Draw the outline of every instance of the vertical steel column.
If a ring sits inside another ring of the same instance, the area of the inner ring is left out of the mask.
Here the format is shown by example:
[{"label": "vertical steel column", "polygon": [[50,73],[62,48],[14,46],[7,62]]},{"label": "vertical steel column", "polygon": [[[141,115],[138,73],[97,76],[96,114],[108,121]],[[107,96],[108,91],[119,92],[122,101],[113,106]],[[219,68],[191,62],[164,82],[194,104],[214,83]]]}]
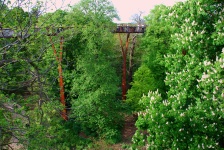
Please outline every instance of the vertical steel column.
[{"label": "vertical steel column", "polygon": [[62,37],[60,37],[60,48],[59,57],[57,56],[57,52],[53,42],[52,40],[52,36],[50,36],[50,40],[54,54],[55,57],[57,62],[58,62],[58,70],[59,76],[58,81],[59,79],[60,96],[60,101],[61,103],[64,107],[63,111],[62,109],[62,113],[61,115],[64,120],[68,120],[66,108],[65,109],[66,105],[64,91],[64,87],[63,76],[62,65],[61,61],[62,62],[63,46],[64,38]]},{"label": "vertical steel column", "polygon": [[125,49],[124,49],[122,40],[119,32],[118,36],[119,35],[120,44],[122,52],[123,63],[122,68],[122,100],[126,100],[127,86],[127,78],[126,80],[127,76],[126,78],[127,70],[127,65],[126,67],[127,59],[127,54],[128,50],[129,42],[130,33],[127,33],[127,35]]}]

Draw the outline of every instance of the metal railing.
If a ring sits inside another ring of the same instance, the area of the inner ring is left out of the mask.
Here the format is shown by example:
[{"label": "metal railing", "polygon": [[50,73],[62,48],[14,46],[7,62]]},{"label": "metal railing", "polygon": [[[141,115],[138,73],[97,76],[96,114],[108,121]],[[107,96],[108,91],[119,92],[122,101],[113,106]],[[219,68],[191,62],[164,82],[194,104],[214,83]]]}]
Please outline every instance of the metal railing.
[{"label": "metal railing", "polygon": [[117,25],[116,29],[111,32],[116,33],[144,33],[146,28],[146,26],[144,25],[135,25],[125,24],[127,25],[120,24],[122,25]]},{"label": "metal railing", "polygon": [[[113,33],[144,33],[146,29],[146,26],[144,25],[125,24],[118,24],[118,25],[112,28],[111,31]],[[29,37],[29,32],[31,31],[27,31],[17,32],[15,30],[8,28],[1,28],[0,31],[0,38],[17,38],[15,37],[25,38]],[[48,36],[54,36],[61,32],[70,28],[75,28],[73,27],[53,27],[53,33],[51,28],[51,33],[46,30],[44,34],[46,34]],[[41,30],[41,28],[36,28],[31,32],[37,32]]]}]

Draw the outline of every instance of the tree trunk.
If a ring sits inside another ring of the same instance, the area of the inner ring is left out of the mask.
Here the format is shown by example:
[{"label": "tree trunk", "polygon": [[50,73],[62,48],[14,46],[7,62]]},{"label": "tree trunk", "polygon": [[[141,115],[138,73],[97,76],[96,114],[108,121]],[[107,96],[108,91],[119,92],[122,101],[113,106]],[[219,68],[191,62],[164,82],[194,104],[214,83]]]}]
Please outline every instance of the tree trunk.
[{"label": "tree trunk", "polygon": [[119,32],[120,47],[121,46],[123,60],[122,71],[122,100],[125,100],[126,99],[127,87],[127,81],[126,77],[127,69],[126,65],[127,59],[127,54],[128,50],[129,42],[130,33],[127,34],[125,49],[124,49],[122,41],[120,34]]},{"label": "tree trunk", "polygon": [[62,37],[60,37],[60,46],[59,59],[58,57],[56,49],[52,40],[52,38],[50,35],[50,41],[52,45],[52,49],[53,49],[56,60],[58,63],[58,69],[59,79],[58,77],[60,92],[60,100],[61,104],[65,107],[64,108],[62,111],[61,115],[64,120],[68,120],[66,108],[65,109],[66,105],[64,91],[63,73],[61,63],[62,61],[63,47],[64,38]]},{"label": "tree trunk", "polygon": [[135,35],[132,39],[132,46],[130,50],[129,61],[129,69],[128,74],[129,72],[128,77],[129,81],[128,82],[128,88],[130,88],[130,83],[132,82],[133,78],[133,73],[134,59],[133,60],[135,46],[136,42],[136,36],[138,35]]},{"label": "tree trunk", "polygon": [[127,87],[126,80],[126,64],[127,54],[125,53],[123,53],[123,60],[122,75],[122,100],[125,100],[126,98]]},{"label": "tree trunk", "polygon": [[63,111],[62,112],[62,117],[64,120],[68,120],[66,109],[66,105],[64,91],[64,84],[63,79],[62,68],[61,63],[62,61],[63,47],[64,38],[62,37],[60,37],[60,52],[58,65],[59,79],[60,95],[60,100],[62,104],[64,107]]}]

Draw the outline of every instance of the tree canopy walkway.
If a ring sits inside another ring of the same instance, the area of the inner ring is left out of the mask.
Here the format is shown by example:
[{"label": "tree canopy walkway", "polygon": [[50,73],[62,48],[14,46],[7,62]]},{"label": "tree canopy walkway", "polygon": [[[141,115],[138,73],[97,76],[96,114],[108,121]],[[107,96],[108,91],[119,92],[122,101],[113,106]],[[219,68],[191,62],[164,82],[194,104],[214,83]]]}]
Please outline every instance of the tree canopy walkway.
[{"label": "tree canopy walkway", "polygon": [[145,31],[146,26],[144,25],[127,24],[117,24],[117,26],[116,30],[111,31],[114,33],[144,33]]},{"label": "tree canopy walkway", "polygon": [[[118,24],[114,27],[112,27],[111,32],[114,33],[144,33],[146,29],[146,27],[145,25],[129,24]],[[24,38],[28,37],[30,33],[29,32],[30,29],[26,30],[28,31],[16,32],[16,30],[8,28],[0,28],[0,38],[13,38],[17,37]],[[54,27],[53,30],[55,32],[51,32],[50,35],[47,31],[46,34],[48,36],[54,36],[63,31],[64,30],[68,30],[70,28],[75,28],[73,27]],[[41,28],[34,28],[34,32],[38,32]]]},{"label": "tree canopy walkway", "polygon": [[[68,30],[73,28],[75,27],[49,27],[41,28],[35,27],[37,28],[32,28],[24,29],[23,31],[19,31],[15,29],[5,28],[0,28],[0,38],[16,38],[25,39],[38,32],[41,32],[42,34],[50,37],[50,40],[55,57],[58,63],[59,82],[60,92],[60,97],[61,103],[65,106],[64,85],[62,73],[62,68],[61,64],[62,60],[62,56],[64,37],[60,35],[60,50],[59,54],[60,58],[58,58],[58,53],[52,40],[52,36],[56,36],[60,33],[66,30]],[[127,54],[129,47],[129,38],[131,33],[144,33],[146,28],[144,25],[126,24],[118,24],[112,28],[109,28],[112,33],[118,33],[119,35],[120,45],[122,49],[123,62],[122,69],[122,99],[125,100],[126,98],[127,87],[126,80],[126,64]],[[123,47],[123,43],[121,38],[120,33],[127,33],[127,35],[125,47]],[[64,109],[62,113],[62,117],[66,120],[68,119],[66,113],[66,109]],[[134,45],[135,45],[135,36],[133,40]],[[133,45],[132,51],[135,49]]]}]

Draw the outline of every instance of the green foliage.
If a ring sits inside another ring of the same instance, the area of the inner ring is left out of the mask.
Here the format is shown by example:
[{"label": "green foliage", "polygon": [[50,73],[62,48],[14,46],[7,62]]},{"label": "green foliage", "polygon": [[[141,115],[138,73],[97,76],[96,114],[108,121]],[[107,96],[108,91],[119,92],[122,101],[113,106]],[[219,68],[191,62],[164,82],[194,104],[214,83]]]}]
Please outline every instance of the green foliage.
[{"label": "green foliage", "polygon": [[[73,114],[81,125],[82,129],[89,134],[98,135],[112,140],[116,137],[119,136],[119,132],[117,130],[121,120],[119,113],[119,107],[120,103],[116,100],[116,96],[118,83],[118,79],[110,61],[110,35],[107,30],[102,32],[102,27],[100,30],[95,28],[95,27],[90,25],[85,28],[85,32],[83,32],[83,36],[86,42],[86,47],[79,58],[77,64],[77,70],[74,75],[72,92],[74,96],[79,98],[72,100]],[[97,36],[94,34],[98,34]]]},{"label": "green foliage", "polygon": [[157,86],[155,85],[157,84],[155,79],[152,74],[150,70],[147,66],[143,65],[141,66],[140,66],[138,70],[134,73],[134,77],[133,78],[134,82],[130,84],[132,85],[132,87],[129,91],[128,89],[127,98],[126,102],[132,107],[133,107],[132,110],[139,111],[140,111],[142,106],[138,104],[139,100],[143,95],[143,94],[147,94],[149,90],[153,91],[156,90]]},{"label": "green foliage", "polygon": [[78,136],[79,128],[77,124],[73,121],[71,120],[66,122],[61,119],[59,119],[60,117],[60,112],[62,108],[59,103],[60,102],[56,102],[52,101],[53,102],[48,102],[43,104],[41,108],[41,109],[36,108],[35,110],[28,111],[28,115],[30,116],[30,123],[26,130],[26,134],[28,145],[27,143],[27,148],[30,149],[49,149],[53,148],[54,149],[68,149],[76,147],[76,145],[80,142],[81,142]]},{"label": "green foliage", "polygon": [[142,95],[147,93],[149,90],[154,91],[158,89],[162,95],[163,98],[166,98],[166,93],[167,87],[164,82],[165,76],[165,67],[164,56],[170,49],[170,39],[171,29],[170,24],[163,20],[168,13],[169,8],[163,5],[157,5],[146,18],[147,29],[145,34],[141,40],[141,47],[144,51],[142,57],[142,62],[141,66],[135,73],[134,78],[131,89],[128,91],[127,98],[127,102],[131,102],[131,106],[132,106],[134,111],[137,111],[141,110],[139,105],[138,107],[138,102]]},{"label": "green foliage", "polygon": [[136,123],[138,130],[133,139],[134,147],[138,146],[140,141],[144,141],[144,137],[139,132],[146,129],[150,136],[147,136],[147,141],[142,143],[149,149],[222,149],[223,147],[223,99],[223,68],[224,46],[221,37],[223,37],[223,32],[218,25],[223,21],[223,3],[203,0],[197,1],[191,0],[184,3],[179,3],[169,9],[169,14],[164,19],[172,24],[171,44],[171,49],[165,58],[166,75],[165,82],[169,87],[168,93],[168,98],[164,99],[158,91],[154,92],[150,92],[140,100],[139,104],[145,107],[144,111],[139,112],[139,117]]},{"label": "green foliage", "polygon": [[[30,15],[28,13],[23,10],[23,9],[19,7],[16,7],[10,10],[2,10],[1,9],[2,14],[0,22],[1,20],[1,23],[5,26],[3,27],[13,28],[17,26],[19,29],[23,29],[25,27],[29,24],[29,19],[31,18],[27,17]],[[9,12],[10,11],[10,14]]]},{"label": "green foliage", "polygon": [[[0,43],[1,47],[0,50],[3,55],[0,61],[0,69],[1,77],[0,82],[1,86],[0,97],[0,125],[1,139],[0,146],[2,149],[2,145],[9,145],[11,137],[15,137],[22,146],[26,149],[70,149],[81,143],[78,136],[78,127],[74,121],[65,122],[61,119],[60,112],[63,109],[58,101],[59,97],[58,86],[54,86],[55,80],[58,77],[57,72],[57,68],[50,44],[47,43],[47,37],[45,36],[46,30],[45,28],[34,32],[34,28],[36,24],[35,20],[38,19],[33,14],[26,12],[20,7],[11,9],[6,12],[0,14],[4,17],[0,18],[4,28],[9,27],[13,29],[16,33],[21,31],[22,32],[28,31],[29,37],[24,38],[0,39]],[[40,23],[44,24],[46,20],[42,19]]]},{"label": "green foliage", "polygon": [[135,135],[133,139],[134,146],[141,145],[139,142],[143,141],[144,139],[143,135],[137,133],[142,130],[147,130],[150,134],[147,139],[147,144],[146,144],[149,149],[161,149],[168,148],[177,149],[175,148],[184,149],[204,149],[209,148],[218,149],[222,146],[223,132],[223,90],[222,86],[223,82],[223,70],[224,52],[219,59],[218,57],[214,64],[207,60],[200,64],[200,67],[204,69],[205,71],[200,78],[199,82],[196,89],[200,92],[195,99],[195,101],[187,105],[186,101],[183,101],[185,96],[185,92],[178,93],[178,95],[172,96],[167,100],[163,100],[158,92],[150,92],[140,100],[140,104],[145,107],[145,110],[139,113],[139,117],[136,123],[138,130]]},{"label": "green foliage", "polygon": [[[81,24],[85,24],[92,23],[102,25],[101,23],[105,24],[103,25],[105,26],[111,23],[114,18],[119,18],[115,9],[110,1],[106,0],[81,0],[78,4],[73,7],[72,7],[74,15],[70,16],[73,19],[77,20],[77,22]],[[80,17],[81,16],[83,17]]]},{"label": "green foliage", "polygon": [[172,34],[172,31],[170,23],[165,20],[166,16],[169,12],[169,8],[163,5],[157,5],[146,18],[147,23],[148,27],[147,28],[146,33],[142,40],[143,41],[141,46],[145,51],[145,52],[142,59],[144,65],[148,66],[148,67],[151,71],[152,76],[154,77],[157,82],[155,83],[150,83],[156,85],[153,85],[157,88],[162,95],[163,98],[166,98],[167,96],[166,92],[167,88],[164,83],[165,75],[166,68],[165,67],[164,57],[170,50],[170,34]]},{"label": "green foliage", "polygon": [[[73,20],[70,21],[78,25],[79,32],[72,40],[77,40],[75,47],[71,47],[70,50],[74,50],[71,56],[67,55],[72,62],[71,65],[71,70],[66,72],[65,76],[66,76],[68,82],[66,86],[72,90],[67,90],[69,96],[71,97],[72,113],[70,117],[74,118],[80,126],[80,130],[89,136],[98,137],[105,139],[110,143],[114,143],[118,141],[120,137],[120,132],[119,130],[121,121],[120,108],[121,103],[115,98],[118,91],[118,78],[112,64],[113,52],[114,44],[112,44],[114,40],[112,34],[105,26],[112,25],[112,20],[116,12],[109,2],[105,0],[97,2],[99,1],[82,0],[78,5],[73,7],[71,15],[66,17],[69,19],[79,18],[77,22]],[[81,18],[79,14],[83,14]]]},{"label": "green foliage", "polygon": [[59,9],[58,10],[52,13],[48,13],[42,16],[41,15],[38,21],[38,25],[40,26],[44,26],[43,25],[46,27],[49,26],[60,27],[65,25],[66,19],[67,12]]}]

